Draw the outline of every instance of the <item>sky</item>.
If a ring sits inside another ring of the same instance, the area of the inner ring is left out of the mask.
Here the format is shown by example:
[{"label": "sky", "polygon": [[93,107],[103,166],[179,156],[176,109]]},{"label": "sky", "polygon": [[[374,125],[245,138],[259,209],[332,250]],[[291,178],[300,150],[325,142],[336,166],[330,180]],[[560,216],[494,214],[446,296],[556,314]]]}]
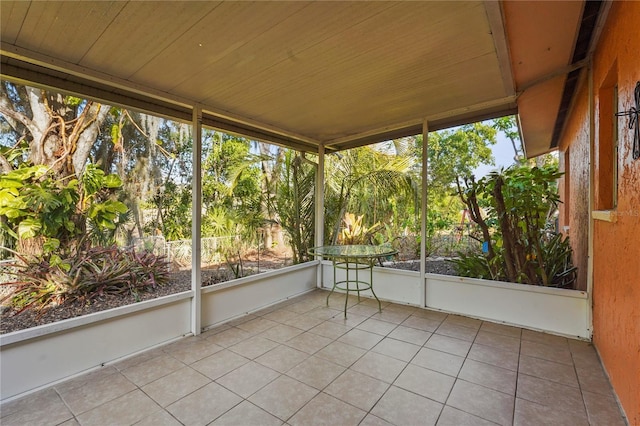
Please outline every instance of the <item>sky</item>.
[{"label": "sky", "polygon": [[493,170],[498,169],[502,167],[506,168],[514,163],[514,151],[510,140],[502,133],[498,131],[496,145],[491,147],[495,161],[495,165],[493,166],[482,165],[475,169],[475,175],[476,179],[486,175]]}]

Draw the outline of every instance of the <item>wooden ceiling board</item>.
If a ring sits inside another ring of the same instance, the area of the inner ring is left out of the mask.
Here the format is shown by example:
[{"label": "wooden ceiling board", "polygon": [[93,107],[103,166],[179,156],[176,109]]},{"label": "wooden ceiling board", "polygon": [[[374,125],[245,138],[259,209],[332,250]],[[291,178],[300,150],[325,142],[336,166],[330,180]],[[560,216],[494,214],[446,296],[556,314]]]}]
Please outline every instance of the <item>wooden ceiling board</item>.
[{"label": "wooden ceiling board", "polygon": [[104,72],[116,75],[124,79],[128,79],[154,58],[162,54],[166,48],[220,4],[219,2],[129,2],[101,35],[83,58],[80,65],[94,69],[100,68]]},{"label": "wooden ceiling board", "polygon": [[[276,116],[288,116],[287,124],[296,127],[303,127],[306,132],[321,140],[331,140],[351,134],[356,134],[398,122],[423,119],[440,112],[454,110],[463,106],[477,104],[494,98],[495,93],[503,89],[501,81],[495,78],[495,71],[479,71],[474,73],[464,72],[460,77],[447,80],[435,76],[419,85],[413,85],[410,79],[400,81],[405,85],[389,93],[382,93],[377,97],[374,92],[361,92],[346,88],[343,94],[332,97],[325,96],[318,99],[315,104],[300,108],[293,108],[293,101],[281,104],[292,109],[276,113]],[[479,70],[498,66],[492,63],[493,59],[489,54],[469,63],[469,68]],[[265,123],[270,117],[263,115],[258,118]],[[283,96],[296,97],[294,92]],[[474,87],[473,93],[468,90],[469,86]],[[274,123],[283,127],[286,123]],[[344,93],[349,93],[347,98]]]},{"label": "wooden ceiling board", "polygon": [[[199,82],[211,77],[211,70],[207,69],[187,80],[175,89],[188,94],[198,94],[202,103],[212,98],[216,100],[227,100],[245,92],[250,80],[261,81],[273,74],[279,74],[275,67],[284,63],[286,67],[298,69],[304,66],[300,57],[302,53],[315,46],[322,45],[325,41],[346,28],[383,12],[392,5],[384,2],[369,3],[366,9],[359,7],[361,3],[343,2],[316,2],[281,21],[250,44],[239,47],[231,54],[221,59],[216,65],[215,85],[204,87]],[[255,86],[252,85],[251,94],[255,93]]]},{"label": "wooden ceiling board", "polygon": [[[233,87],[224,87],[215,96],[223,102],[233,102],[236,98],[240,104],[245,101],[242,96],[257,98],[262,95],[271,96],[280,89],[273,86],[269,80],[282,76],[289,90],[302,90],[302,87],[318,87],[324,91],[323,83],[330,84],[346,79],[357,80],[370,72],[384,72],[403,67],[405,62],[413,62],[421,56],[430,57],[447,38],[438,38],[448,28],[455,28],[458,21],[451,21],[456,17],[464,16],[469,4],[461,3],[449,11],[446,19],[440,17],[436,23],[430,25],[428,18],[432,13],[430,1],[417,3],[400,3],[373,18],[345,28],[326,41],[296,55],[297,61],[293,64],[289,62],[280,63],[267,73],[258,71],[251,79],[244,82],[244,86],[250,86],[253,90],[240,93]],[[400,40],[396,35],[400,33],[405,34]],[[465,41],[461,41],[456,45],[463,45]]]},{"label": "wooden ceiling board", "polygon": [[[467,57],[495,52],[486,19],[472,19],[476,14],[467,5],[461,10],[455,10],[445,19],[441,18],[433,25],[420,27],[428,15],[408,14],[405,9],[396,9],[397,17],[386,10],[382,21],[367,22],[368,26],[364,28],[355,26],[345,29],[343,33],[367,34],[367,43],[359,46],[343,42],[344,39],[360,39],[353,35],[343,34],[333,37],[332,43],[323,43],[301,54],[297,64],[283,63],[277,65],[271,77],[260,75],[246,85],[253,89],[240,92],[226,91],[202,102],[209,104],[219,103],[239,113],[272,123],[275,116],[284,117],[289,121],[297,121],[293,115],[309,111],[317,125],[317,116],[323,115],[326,121],[336,117],[351,117],[350,111],[365,108],[371,97],[377,99],[386,96],[391,98],[412,96],[423,81],[457,77],[451,70]],[[444,33],[449,33],[462,22],[467,30],[454,41]],[[392,36],[407,27],[417,28],[411,35],[399,40]],[[462,67],[465,73],[475,67]],[[499,77],[499,68],[494,65],[493,69]],[[447,42],[448,48],[436,50]],[[344,93],[349,93],[349,99],[344,99]],[[370,107],[364,116],[370,116]],[[480,6],[472,3],[472,9]]]},{"label": "wooden ceiling board", "polygon": [[14,44],[21,29],[23,21],[29,9],[30,4],[26,2],[0,2],[0,29],[1,39],[8,43]]},{"label": "wooden ceiling board", "polygon": [[151,84],[157,86],[165,86],[165,90],[172,91],[186,81],[205,70],[212,69],[211,77],[200,80],[203,86],[215,84],[216,63],[226,56],[232,54],[235,50],[257,38],[277,22],[307,5],[303,2],[282,2],[266,3],[272,6],[264,9],[259,14],[255,4],[240,2],[223,2],[220,6],[213,10],[203,19],[177,39],[160,55],[149,62],[130,78],[136,82]]},{"label": "wooden ceiling board", "polygon": [[76,65],[93,44],[98,36],[106,29],[113,19],[122,9],[126,3],[112,2],[91,2],[83,3],[55,1],[51,2],[32,2],[16,43],[20,47],[35,51],[45,51],[51,56]]},{"label": "wooden ceiling board", "polygon": [[[419,125],[426,117],[444,125],[513,110],[513,81],[517,89],[564,68],[570,61],[584,2],[501,2],[499,7],[486,1],[360,2],[141,2],[135,1],[23,2],[3,0],[0,4],[3,65],[5,56],[46,68],[28,74],[42,83],[56,80],[45,71],[67,72],[79,78],[98,94],[115,85],[124,99],[128,92],[147,95],[184,106],[197,104],[255,135],[266,129],[301,140],[336,142],[338,147],[372,142],[382,135],[400,134]],[[521,118],[526,139],[546,140],[553,128],[563,84],[551,79],[526,90],[519,98],[522,113],[534,116]]]},{"label": "wooden ceiling board", "polygon": [[506,28],[510,43],[511,60],[515,80],[518,88],[554,72],[570,64],[576,35],[580,24],[583,3],[576,1],[517,1],[503,3],[506,17]]}]

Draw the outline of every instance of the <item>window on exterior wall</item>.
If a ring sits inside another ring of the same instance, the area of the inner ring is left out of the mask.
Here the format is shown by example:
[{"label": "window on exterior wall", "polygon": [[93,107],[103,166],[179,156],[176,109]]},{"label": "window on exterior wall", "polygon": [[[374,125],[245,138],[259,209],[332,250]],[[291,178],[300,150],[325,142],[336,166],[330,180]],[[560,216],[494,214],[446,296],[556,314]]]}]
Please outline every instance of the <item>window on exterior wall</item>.
[{"label": "window on exterior wall", "polygon": [[617,204],[618,158],[618,128],[615,113],[617,109],[617,68],[615,64],[608,74],[600,88],[599,93],[598,116],[599,120],[598,147],[596,163],[597,171],[595,193],[597,210],[614,210]]}]

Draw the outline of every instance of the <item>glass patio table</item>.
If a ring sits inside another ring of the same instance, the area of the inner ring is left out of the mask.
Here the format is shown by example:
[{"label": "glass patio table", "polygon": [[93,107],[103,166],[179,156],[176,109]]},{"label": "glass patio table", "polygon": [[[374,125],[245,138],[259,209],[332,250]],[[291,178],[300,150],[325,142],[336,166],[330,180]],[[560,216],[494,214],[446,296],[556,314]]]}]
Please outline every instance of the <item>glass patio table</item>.
[{"label": "glass patio table", "polygon": [[[333,265],[333,286],[327,298],[327,307],[329,304],[329,298],[336,288],[345,291],[347,295],[345,299],[345,319],[347,316],[348,296],[350,292],[357,292],[359,301],[361,291],[371,290],[371,292],[378,303],[380,313],[381,311],[381,303],[373,289],[373,267],[377,259],[394,255],[398,252],[391,247],[382,245],[330,245],[313,247],[308,250],[309,254],[316,256],[321,256],[332,261]],[[337,280],[337,270],[345,270],[345,279]],[[368,281],[363,280],[361,272],[365,274],[368,270]]]}]

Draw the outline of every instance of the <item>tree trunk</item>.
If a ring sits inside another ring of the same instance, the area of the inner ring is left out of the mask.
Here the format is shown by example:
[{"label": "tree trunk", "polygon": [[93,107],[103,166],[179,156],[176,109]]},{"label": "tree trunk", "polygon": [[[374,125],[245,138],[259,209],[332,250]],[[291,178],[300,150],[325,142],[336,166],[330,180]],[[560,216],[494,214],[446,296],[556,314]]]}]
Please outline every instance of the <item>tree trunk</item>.
[{"label": "tree trunk", "polygon": [[507,276],[508,281],[512,282],[516,282],[517,277],[516,264],[516,258],[515,254],[516,250],[516,242],[514,239],[514,233],[506,209],[504,198],[502,193],[503,181],[501,177],[497,178],[493,189],[493,193],[496,205],[496,211],[503,239],[504,257]]}]

